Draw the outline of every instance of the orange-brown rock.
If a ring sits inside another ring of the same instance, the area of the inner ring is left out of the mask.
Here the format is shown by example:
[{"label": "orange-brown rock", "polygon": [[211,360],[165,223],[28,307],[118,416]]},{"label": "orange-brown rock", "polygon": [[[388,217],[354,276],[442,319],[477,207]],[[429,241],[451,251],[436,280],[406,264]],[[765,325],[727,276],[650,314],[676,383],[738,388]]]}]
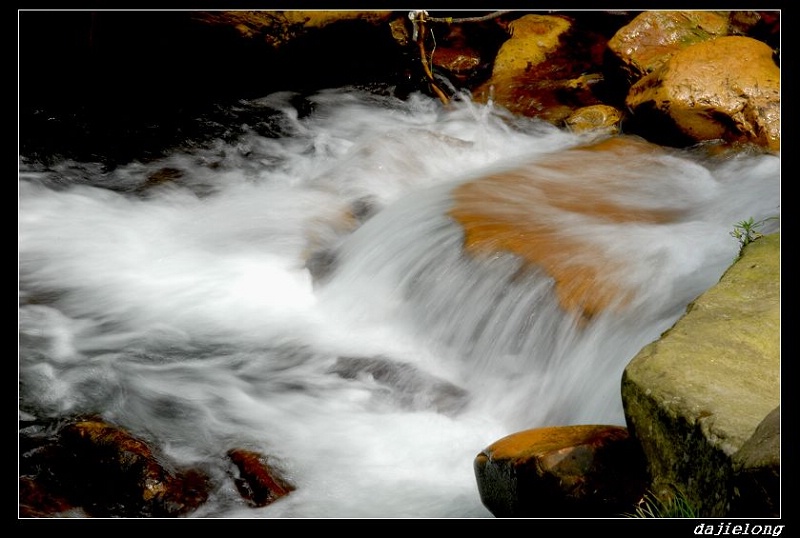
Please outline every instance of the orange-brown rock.
[{"label": "orange-brown rock", "polygon": [[611,134],[615,134],[619,132],[621,122],[623,118],[623,113],[618,109],[609,105],[598,104],[580,108],[565,119],[565,125],[574,132],[596,131]]},{"label": "orange-brown rock", "polygon": [[637,114],[643,110],[652,110],[670,119],[681,132],[696,141],[722,139],[731,142],[753,143],[773,151],[780,151],[780,69],[773,60],[773,50],[763,42],[744,36],[725,36],[699,43],[678,51],[663,65],[632,86],[626,99],[627,105]]},{"label": "orange-brown rock", "polygon": [[636,78],[651,72],[662,65],[676,52],[691,45],[728,34],[730,28],[729,19],[726,13],[710,11],[645,11],[638,15],[628,24],[620,29],[608,42],[608,49],[614,53]]},{"label": "orange-brown rock", "polygon": [[647,480],[645,461],[635,441],[624,427],[609,425],[577,425],[538,428],[515,433],[497,441],[480,452],[474,460],[474,469],[482,502],[496,517],[613,517],[629,512],[646,488]]},{"label": "orange-brown rock", "polygon": [[[654,145],[636,138],[617,136],[595,144],[549,155],[526,167],[494,174],[461,185],[453,191],[453,205],[448,213],[462,226],[465,237],[465,250],[476,256],[490,256],[502,251],[518,255],[527,263],[545,270],[554,280],[556,293],[563,308],[586,320],[607,309],[624,307],[636,292],[620,283],[619,272],[622,268],[603,248],[572,235],[560,216],[566,213],[596,222],[629,222],[652,223],[669,222],[677,216],[673,211],[665,209],[645,209],[622,203],[614,199],[614,191],[635,188],[639,178],[635,163],[660,150]],[[605,167],[610,161],[615,163],[615,174],[599,174],[596,169]],[[619,162],[630,162],[632,166],[620,169]],[[563,181],[567,176],[575,183]]]},{"label": "orange-brown rock", "polygon": [[522,73],[541,63],[560,46],[560,37],[571,28],[572,24],[570,19],[560,16],[534,15],[526,15],[509,24],[510,39],[503,44],[494,62],[493,75],[500,75],[517,74]]},{"label": "orange-brown rock", "polygon": [[574,39],[573,19],[558,15],[526,15],[509,23],[511,37],[502,44],[494,60],[491,78],[473,90],[473,98],[478,102],[486,103],[490,100],[516,114],[540,118],[555,124],[560,123],[578,107],[599,103],[591,91],[591,86],[602,79],[601,74],[588,72],[597,67],[597,59],[592,57],[592,46]]},{"label": "orange-brown rock", "polygon": [[[476,78],[481,76],[486,69],[488,63],[483,57],[480,47],[480,42],[472,43],[469,35],[461,24],[453,24],[442,28],[436,27],[431,28],[431,34],[435,36],[435,47],[431,51],[430,63],[434,72],[446,74],[452,81],[459,85],[463,85]],[[435,35],[439,31],[442,35]]]},{"label": "orange-brown rock", "polygon": [[228,456],[235,465],[239,474],[233,479],[240,493],[247,502],[256,507],[263,507],[294,491],[294,487],[281,477],[267,461],[266,457],[258,452],[242,449],[233,449],[228,452]]},{"label": "orange-brown rock", "polygon": [[482,63],[481,57],[477,50],[467,47],[438,47],[433,58],[433,64],[435,68],[444,69],[458,81],[463,83],[469,80],[472,75],[478,70]]}]

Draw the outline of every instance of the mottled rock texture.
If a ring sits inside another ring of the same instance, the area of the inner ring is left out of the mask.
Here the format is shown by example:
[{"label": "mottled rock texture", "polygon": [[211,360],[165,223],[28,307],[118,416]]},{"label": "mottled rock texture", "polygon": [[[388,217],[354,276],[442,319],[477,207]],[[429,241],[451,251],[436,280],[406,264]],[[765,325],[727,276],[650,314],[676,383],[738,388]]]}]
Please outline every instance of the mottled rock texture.
[{"label": "mottled rock texture", "polygon": [[631,433],[642,445],[654,483],[676,486],[684,492],[703,517],[729,516],[733,510],[740,516],[757,517],[770,510],[776,488],[768,483],[759,503],[742,506],[737,497],[753,494],[753,488],[764,481],[763,477],[779,474],[780,458],[779,425],[773,415],[757,433],[758,428],[780,403],[780,234],[776,232],[750,243],[717,284],[692,303],[683,317],[657,340],[644,348],[624,369],[621,389],[626,418]]}]

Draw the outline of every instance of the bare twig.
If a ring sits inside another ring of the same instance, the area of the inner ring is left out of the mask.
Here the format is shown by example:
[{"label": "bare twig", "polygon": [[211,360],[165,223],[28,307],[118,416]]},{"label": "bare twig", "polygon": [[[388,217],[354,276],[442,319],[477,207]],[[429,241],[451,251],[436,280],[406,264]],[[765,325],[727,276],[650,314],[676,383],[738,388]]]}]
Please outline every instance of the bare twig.
[{"label": "bare twig", "polygon": [[420,53],[421,63],[426,76],[429,80],[429,84],[432,90],[445,105],[449,104],[449,99],[445,93],[440,89],[436,83],[430,66],[425,48],[425,43],[427,13],[424,10],[410,13],[412,21],[415,26],[414,37],[417,43]]},{"label": "bare twig", "polygon": [[[422,67],[427,78],[431,89],[446,106],[449,102],[449,98],[439,87],[436,83],[431,67],[425,47],[425,41],[427,30],[426,23],[430,22],[437,23],[446,23],[450,24],[454,23],[481,22],[495,18],[510,12],[509,10],[500,11],[496,11],[486,15],[477,17],[455,18],[450,17],[444,18],[429,17],[428,12],[423,10],[416,10],[409,12],[409,18],[412,22],[414,29],[412,40],[416,42],[419,49]],[[433,38],[433,33],[431,30],[431,35]]]},{"label": "bare twig", "polygon": [[511,12],[510,10],[504,10],[491,13],[484,16],[460,18],[451,18],[453,17],[441,18],[429,17],[426,19],[430,22],[445,23],[453,24],[451,23],[481,22],[493,19]]}]

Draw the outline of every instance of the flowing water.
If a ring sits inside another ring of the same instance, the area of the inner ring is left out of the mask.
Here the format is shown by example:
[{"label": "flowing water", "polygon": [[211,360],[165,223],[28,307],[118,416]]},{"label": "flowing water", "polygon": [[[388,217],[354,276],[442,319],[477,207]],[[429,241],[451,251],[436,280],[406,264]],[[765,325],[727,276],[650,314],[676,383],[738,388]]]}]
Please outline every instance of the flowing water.
[{"label": "flowing water", "polygon": [[[466,181],[520,167],[536,170],[536,163],[592,140],[462,98],[447,108],[430,98],[416,94],[404,101],[351,88],[319,92],[304,99],[287,92],[237,104],[244,119],[224,137],[179,148],[162,157],[110,167],[92,162],[19,160],[19,335],[20,418],[30,419],[95,413],[154,443],[178,463],[209,468],[216,485],[207,504],[187,517],[308,518],[491,518],[479,499],[472,464],[480,450],[507,434],[537,426],[597,423],[625,425],[618,385],[626,362],[677,320],[690,300],[715,283],[738,254],[739,242],[730,234],[737,222],[780,214],[780,157],[746,152],[714,159],[702,151],[666,151],[631,159],[601,158],[559,178],[570,192],[588,191],[634,210],[668,210],[679,216],[664,222],[595,218],[532,196],[523,203],[527,220],[546,219],[564,241],[592,247],[569,255],[590,258],[598,251],[615,262],[603,279],[632,292],[624,308],[610,308],[582,321],[559,304],[550,275],[507,251],[478,256],[464,250],[465,233],[451,214],[454,190]],[[242,447],[266,453],[297,490],[263,509],[246,506],[227,475],[226,451]],[[632,179],[636,187],[624,187],[617,178]],[[774,218],[761,231],[779,229]]]}]

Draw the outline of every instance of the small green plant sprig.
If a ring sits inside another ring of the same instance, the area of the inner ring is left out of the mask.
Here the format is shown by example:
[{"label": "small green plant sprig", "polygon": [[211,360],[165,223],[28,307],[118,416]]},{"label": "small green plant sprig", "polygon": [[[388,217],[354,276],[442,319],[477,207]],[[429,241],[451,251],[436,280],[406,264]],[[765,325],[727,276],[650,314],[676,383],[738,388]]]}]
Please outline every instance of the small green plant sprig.
[{"label": "small green plant sprig", "polygon": [[635,510],[631,513],[624,514],[625,517],[634,518],[694,518],[699,517],[695,508],[683,493],[679,489],[675,494],[670,496],[666,500],[662,499],[651,493],[644,494],[642,498],[637,504]]},{"label": "small green plant sprig", "polygon": [[763,236],[758,230],[767,222],[771,220],[775,220],[779,217],[773,216],[755,222],[752,217],[746,220],[741,221],[735,224],[733,229],[729,234],[740,242],[740,251],[746,246]]}]

